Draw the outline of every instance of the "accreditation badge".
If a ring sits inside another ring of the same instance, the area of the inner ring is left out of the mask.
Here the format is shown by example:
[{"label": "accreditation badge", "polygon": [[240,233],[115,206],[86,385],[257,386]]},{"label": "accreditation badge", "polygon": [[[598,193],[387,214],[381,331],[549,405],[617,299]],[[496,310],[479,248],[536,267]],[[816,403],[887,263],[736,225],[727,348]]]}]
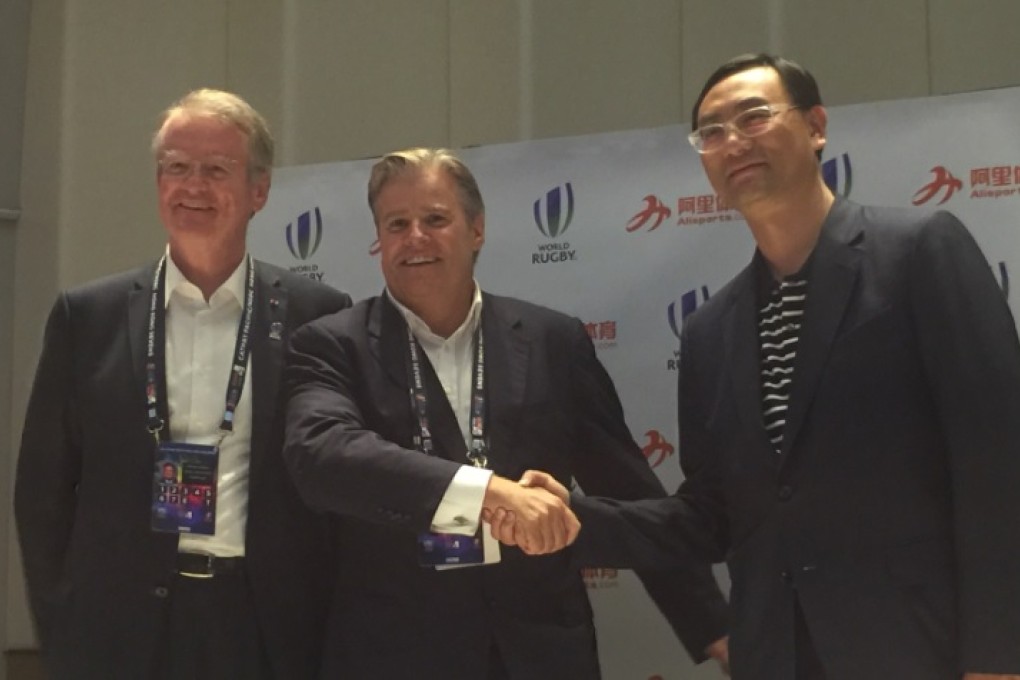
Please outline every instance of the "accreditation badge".
[{"label": "accreditation badge", "polygon": [[151,526],[153,530],[161,532],[211,535],[215,534],[217,468],[219,451],[217,446],[172,442],[161,442],[155,452],[152,489]]},{"label": "accreditation badge", "polygon": [[419,564],[424,567],[432,567],[438,570],[495,563],[500,561],[499,543],[481,528],[473,535],[425,532],[418,535],[418,550]]}]

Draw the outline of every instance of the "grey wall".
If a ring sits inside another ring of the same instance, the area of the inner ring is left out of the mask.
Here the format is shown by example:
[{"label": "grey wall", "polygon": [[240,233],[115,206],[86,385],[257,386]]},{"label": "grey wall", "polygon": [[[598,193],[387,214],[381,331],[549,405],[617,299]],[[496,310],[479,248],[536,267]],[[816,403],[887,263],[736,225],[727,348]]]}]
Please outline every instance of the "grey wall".
[{"label": "grey wall", "polygon": [[[801,61],[815,73],[830,104],[920,96],[1020,84],[1020,44],[1012,29],[1020,23],[1020,2],[1004,0],[484,0],[2,0],[0,26],[0,207],[21,206],[17,225],[0,225],[0,432],[11,432],[0,441],[0,500],[9,508],[10,465],[38,352],[44,318],[58,289],[153,258],[164,242],[155,214],[154,175],[147,144],[159,111],[185,91],[204,84],[238,91],[268,116],[278,136],[281,165],[363,158],[411,144],[462,146],[664,125],[684,120],[704,77],[721,61],[737,53],[769,49]],[[0,626],[0,642],[8,648],[34,645],[15,549],[0,564],[10,602]],[[26,36],[17,12],[31,5],[27,66],[9,75],[8,53]],[[17,167],[7,149],[23,144],[19,193]],[[9,525],[0,525],[0,551],[12,545]],[[7,85],[28,73],[23,99]]]},{"label": "grey wall", "polygon": [[[12,408],[12,367],[14,356],[13,341],[15,281],[16,226],[20,213],[20,175],[22,160],[23,129],[30,5],[29,0],[4,0],[0,5],[0,508],[10,508],[14,454],[12,431],[13,413],[17,410]],[[11,612],[8,582],[13,577],[9,565],[15,563],[10,547],[13,543],[13,525],[3,521],[0,525],[0,611]],[[7,641],[10,617],[4,617],[0,622],[0,642]],[[22,601],[16,595],[14,608],[24,608]],[[0,665],[0,680],[5,677],[6,665]],[[10,518],[11,512],[0,512],[0,517]],[[19,573],[14,578],[21,579]]]}]

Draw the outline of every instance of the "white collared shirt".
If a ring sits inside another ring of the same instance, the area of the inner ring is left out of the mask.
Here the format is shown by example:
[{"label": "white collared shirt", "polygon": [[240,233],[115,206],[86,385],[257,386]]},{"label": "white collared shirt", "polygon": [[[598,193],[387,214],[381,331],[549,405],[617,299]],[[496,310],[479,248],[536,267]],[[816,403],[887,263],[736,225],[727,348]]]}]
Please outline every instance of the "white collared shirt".
[{"label": "white collared shirt", "polygon": [[[402,315],[427,356],[444,389],[447,398],[457,419],[467,448],[471,446],[470,422],[475,334],[481,323],[482,295],[476,281],[472,303],[465,321],[447,339],[432,332],[425,322],[398,301],[387,289],[386,294]],[[465,463],[457,472],[446,491],[432,520],[432,531],[470,535],[478,529],[484,497],[492,472]]]},{"label": "white collared shirt", "polygon": [[[246,257],[225,282],[206,301],[200,289],[186,279],[167,251],[164,301],[166,308],[166,373],[171,440],[208,445],[216,444],[221,435],[220,426],[224,414],[227,390],[245,293]],[[247,377],[234,415],[233,430],[220,443],[216,506],[216,531],[214,536],[180,534],[178,548],[181,552],[200,552],[224,557],[243,556],[245,552],[245,532],[247,513],[252,416],[251,389],[251,360],[249,355]]]}]

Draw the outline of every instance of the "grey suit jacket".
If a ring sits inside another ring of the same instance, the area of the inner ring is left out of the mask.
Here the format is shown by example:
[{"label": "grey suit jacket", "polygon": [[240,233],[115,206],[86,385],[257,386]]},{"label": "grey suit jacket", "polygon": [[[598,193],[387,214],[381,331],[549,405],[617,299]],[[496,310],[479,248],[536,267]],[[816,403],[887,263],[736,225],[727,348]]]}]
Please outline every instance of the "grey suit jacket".
[{"label": "grey suit jacket", "polygon": [[629,505],[580,499],[575,505],[584,526],[576,548],[583,555],[624,566],[682,560],[691,553],[727,558],[731,575],[731,659],[734,678],[787,679],[793,677],[793,605],[798,600],[830,680],[869,678],[956,679],[962,670],[1019,673],[1020,661],[1020,530],[1016,521],[1020,505],[1020,347],[1013,318],[981,252],[964,227],[950,214],[864,207],[838,199],[827,218],[807,270],[809,285],[782,451],[778,456],[767,439],[762,420],[755,269],[750,265],[689,319],[682,333],[680,399],[681,461],[688,479],[673,499]]},{"label": "grey suit jacket", "polygon": [[[147,318],[155,264],[102,279],[62,294],[51,311],[25,423],[15,484],[15,511],[31,605],[50,676],[54,678],[151,678],[155,659],[165,645],[167,604],[173,593],[177,537],[149,529],[154,439],[146,430],[145,369]],[[256,288],[252,335],[251,377],[253,424],[246,548],[247,569],[270,663],[278,678],[314,677],[319,666],[328,556],[324,520],[305,509],[289,480],[280,455],[283,420],[280,386],[285,346],[289,332],[306,321],[350,305],[348,295],[259,261],[256,266]],[[281,338],[270,336],[273,323],[282,324]]]},{"label": "grey suit jacket", "polygon": [[[428,528],[441,498],[464,458],[465,446],[456,418],[430,365],[425,367],[430,426],[438,455],[427,456],[413,449],[416,424],[408,394],[406,325],[386,296],[365,301],[300,329],[292,339],[287,378],[290,393],[285,456],[303,496],[314,507],[334,513],[340,566],[327,646],[326,677],[409,677],[484,678],[494,645],[513,678],[593,678],[599,675],[591,610],[578,568],[567,553],[529,559],[515,548],[504,548],[500,564],[445,572],[418,566],[415,534]],[[551,310],[517,300],[484,294],[481,322],[486,354],[487,425],[490,467],[498,474],[515,480],[528,468],[548,470],[564,483],[575,477],[585,491],[632,499],[664,494],[627,429],[616,392],[580,322]],[[696,654],[725,632],[724,603],[706,566],[681,574],[646,574],[647,586]]]}]

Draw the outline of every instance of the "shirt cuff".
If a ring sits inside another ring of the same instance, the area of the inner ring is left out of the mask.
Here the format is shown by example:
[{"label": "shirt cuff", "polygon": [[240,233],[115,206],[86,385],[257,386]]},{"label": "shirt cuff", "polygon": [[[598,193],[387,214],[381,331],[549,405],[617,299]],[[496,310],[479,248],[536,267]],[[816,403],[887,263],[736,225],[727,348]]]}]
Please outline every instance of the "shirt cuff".
[{"label": "shirt cuff", "polygon": [[485,493],[492,474],[491,470],[466,465],[462,465],[450,483],[432,519],[431,530],[438,533],[448,533],[464,535],[474,535],[479,527]]}]

